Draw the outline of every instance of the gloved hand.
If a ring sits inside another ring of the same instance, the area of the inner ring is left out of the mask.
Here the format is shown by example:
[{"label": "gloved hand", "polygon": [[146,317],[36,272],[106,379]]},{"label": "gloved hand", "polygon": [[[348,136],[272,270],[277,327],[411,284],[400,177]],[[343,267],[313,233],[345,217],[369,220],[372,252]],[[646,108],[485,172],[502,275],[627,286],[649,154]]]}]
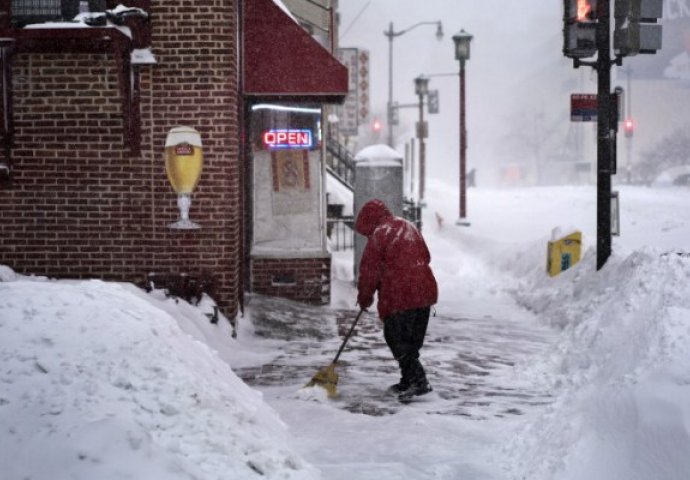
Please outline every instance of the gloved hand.
[{"label": "gloved hand", "polygon": [[372,305],[373,301],[373,297],[371,296],[366,296],[360,293],[358,296],[357,302],[361,309],[366,309],[370,307]]}]

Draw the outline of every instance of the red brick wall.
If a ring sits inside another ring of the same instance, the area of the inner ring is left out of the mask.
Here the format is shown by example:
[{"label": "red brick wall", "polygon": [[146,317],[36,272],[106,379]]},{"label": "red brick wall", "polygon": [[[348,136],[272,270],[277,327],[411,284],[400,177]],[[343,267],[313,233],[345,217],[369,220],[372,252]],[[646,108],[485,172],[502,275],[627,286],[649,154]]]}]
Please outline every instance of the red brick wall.
[{"label": "red brick wall", "polygon": [[327,304],[330,299],[330,277],[331,262],[329,257],[322,258],[304,258],[286,259],[264,258],[252,258],[251,267],[251,276],[252,292],[273,296],[287,298],[294,300],[317,305]]},{"label": "red brick wall", "polygon": [[[13,67],[15,146],[13,150],[13,181],[0,185],[0,262],[18,271],[60,278],[97,278],[139,282],[149,273],[212,271],[216,279],[215,297],[226,315],[234,318],[240,293],[240,228],[241,224],[237,63],[237,10],[235,1],[205,0],[174,0],[152,3],[152,49],[159,64],[141,67],[141,100],[142,150],[136,157],[124,148],[120,93],[115,61],[110,55],[84,54],[20,54],[15,57]],[[186,124],[200,131],[204,145],[204,169],[192,203],[190,218],[203,226],[198,231],[174,231],[166,226],[178,217],[175,195],[167,180],[163,160],[164,141],[169,128]]]}]

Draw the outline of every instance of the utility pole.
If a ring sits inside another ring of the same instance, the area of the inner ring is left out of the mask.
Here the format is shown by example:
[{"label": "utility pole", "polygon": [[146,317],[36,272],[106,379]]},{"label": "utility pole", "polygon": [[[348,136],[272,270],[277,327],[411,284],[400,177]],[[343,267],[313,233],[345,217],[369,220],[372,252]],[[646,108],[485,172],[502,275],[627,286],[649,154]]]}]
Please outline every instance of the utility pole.
[{"label": "utility pole", "polygon": [[442,22],[440,21],[429,21],[419,22],[409,27],[399,31],[394,30],[393,22],[389,22],[389,29],[383,32],[388,39],[389,43],[388,62],[388,91],[387,114],[387,127],[388,131],[387,140],[387,144],[394,149],[393,118],[393,111],[394,107],[393,94],[393,40],[398,37],[422,25],[434,25],[437,27],[436,36],[439,41],[443,38]]},{"label": "utility pole", "polygon": [[597,101],[598,105],[597,122],[597,269],[601,269],[611,254],[612,237],[611,232],[611,174],[615,172],[615,160],[611,158],[612,144],[615,140],[615,135],[612,135],[610,115],[611,82],[610,21],[610,9],[609,0],[600,0],[597,2],[598,18],[596,33],[596,45],[598,56],[595,67],[598,74],[598,84]]},{"label": "utility pole", "polygon": [[626,180],[628,184],[632,184],[632,137],[633,127],[632,104],[631,99],[632,95],[631,84],[631,76],[632,70],[629,64],[626,70],[627,80],[626,101],[625,126],[626,150]]},{"label": "utility pole", "polygon": [[396,33],[393,28],[393,22],[390,22],[388,31],[384,31],[384,36],[385,34],[389,41],[388,66],[388,91],[387,114],[387,143],[389,147],[394,148],[393,138],[393,61],[393,41],[396,36]]},{"label": "utility pole", "polygon": [[418,96],[419,100],[419,120],[417,124],[417,137],[419,141],[419,200],[420,204],[424,205],[425,185],[425,162],[426,158],[425,145],[425,138],[428,136],[427,125],[424,120],[424,97],[428,95],[429,90],[428,89],[429,78],[422,75],[415,78],[415,92]]}]

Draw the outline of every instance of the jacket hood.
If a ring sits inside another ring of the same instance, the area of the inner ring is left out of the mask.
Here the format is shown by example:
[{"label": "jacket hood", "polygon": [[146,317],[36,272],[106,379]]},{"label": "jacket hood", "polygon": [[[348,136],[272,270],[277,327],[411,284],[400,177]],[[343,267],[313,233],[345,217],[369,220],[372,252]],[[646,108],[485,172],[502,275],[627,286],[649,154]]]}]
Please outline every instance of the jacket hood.
[{"label": "jacket hood", "polygon": [[386,219],[393,216],[391,212],[385,204],[381,200],[376,199],[366,202],[361,208],[356,220],[355,227],[356,231],[362,235],[369,237],[377,227]]}]

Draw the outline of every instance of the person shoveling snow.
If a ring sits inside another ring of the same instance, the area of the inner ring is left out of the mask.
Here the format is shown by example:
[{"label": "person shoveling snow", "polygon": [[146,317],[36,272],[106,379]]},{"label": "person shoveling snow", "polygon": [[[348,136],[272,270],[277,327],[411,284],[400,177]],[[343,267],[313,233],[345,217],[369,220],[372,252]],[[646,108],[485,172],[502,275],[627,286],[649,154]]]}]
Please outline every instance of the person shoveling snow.
[{"label": "person shoveling snow", "polygon": [[384,338],[394,357],[398,362],[401,373],[400,382],[388,388],[390,392],[398,395],[399,400],[408,401],[417,396],[429,393],[432,389],[427,380],[425,371],[419,360],[419,351],[422,347],[428,324],[431,306],[438,301],[438,286],[430,265],[430,253],[421,233],[410,221],[394,216],[382,200],[374,199],[364,204],[357,216],[355,230],[368,238],[359,267],[357,302],[362,309],[372,306],[374,293],[378,292],[377,311],[384,325]]}]

